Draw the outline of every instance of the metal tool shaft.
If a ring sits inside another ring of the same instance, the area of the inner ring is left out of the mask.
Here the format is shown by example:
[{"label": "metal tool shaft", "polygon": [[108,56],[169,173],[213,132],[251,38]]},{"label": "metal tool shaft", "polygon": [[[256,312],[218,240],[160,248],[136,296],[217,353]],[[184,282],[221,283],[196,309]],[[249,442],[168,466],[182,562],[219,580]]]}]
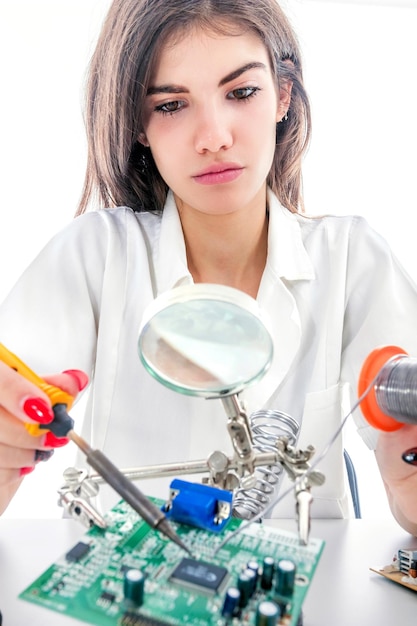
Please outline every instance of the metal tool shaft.
[{"label": "metal tool shaft", "polygon": [[157,529],[173,541],[180,547],[189,553],[190,551],[173,529],[168,522],[164,513],[155,505],[126,477],[119,470],[101,451],[92,449],[91,447],[85,440],[72,430],[65,435],[72,441],[82,450],[86,457],[88,463],[97,473],[101,475],[104,479],[151,527]]}]

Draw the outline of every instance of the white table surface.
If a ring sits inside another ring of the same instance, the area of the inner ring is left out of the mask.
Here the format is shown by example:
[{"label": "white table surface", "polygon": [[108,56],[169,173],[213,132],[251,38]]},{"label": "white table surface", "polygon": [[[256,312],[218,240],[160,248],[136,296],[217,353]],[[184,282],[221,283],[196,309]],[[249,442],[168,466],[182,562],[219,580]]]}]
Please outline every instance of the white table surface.
[{"label": "white table surface", "polygon": [[[399,547],[417,549],[417,539],[411,537],[392,520],[312,520],[311,535],[325,540],[326,545],[303,607],[304,626],[400,626],[411,626],[417,623],[417,592],[398,585],[373,572],[369,568],[388,564]],[[60,556],[76,543],[86,530],[74,520],[24,520],[0,519],[0,609],[3,615],[3,626],[74,626],[81,622],[18,599],[17,595]],[[267,522],[280,528],[295,531],[295,523],[291,520],[275,520]]]}]

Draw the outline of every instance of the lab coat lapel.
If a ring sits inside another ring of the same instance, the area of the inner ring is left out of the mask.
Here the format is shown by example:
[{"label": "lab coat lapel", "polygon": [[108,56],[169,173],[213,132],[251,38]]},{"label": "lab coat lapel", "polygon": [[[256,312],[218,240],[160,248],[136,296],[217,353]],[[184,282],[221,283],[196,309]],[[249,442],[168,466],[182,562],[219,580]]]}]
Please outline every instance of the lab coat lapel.
[{"label": "lab coat lapel", "polygon": [[[297,305],[289,287],[293,280],[314,279],[314,272],[302,240],[300,227],[296,216],[280,205],[275,195],[268,189],[269,221],[268,248],[268,257],[257,298],[273,340],[274,354],[270,368],[264,378],[244,393],[250,409],[255,410],[264,406],[283,380],[288,371],[300,345],[301,327]],[[179,284],[193,281],[187,266],[185,247],[180,220],[172,193],[169,192],[164,210],[156,266],[157,293],[159,294]]]},{"label": "lab coat lapel", "polygon": [[261,405],[263,406],[280,384],[288,371],[300,345],[301,330],[298,310],[293,297],[281,280],[277,281],[273,285],[270,276],[265,276],[263,288],[259,295],[258,301],[265,316],[265,321],[270,331],[273,342],[273,356],[271,365],[266,375],[254,388],[256,395],[259,400],[257,408],[261,408],[259,402],[262,398]]},{"label": "lab coat lapel", "polygon": [[300,346],[301,334],[301,326],[299,313],[296,301],[291,292],[291,285],[293,281],[314,279],[314,270],[303,243],[298,218],[280,205],[276,197],[269,191],[268,201],[269,205],[268,255],[267,262],[260,286],[257,299],[273,340],[274,353],[271,365],[265,377],[245,393],[250,412],[259,409],[266,405],[284,379]]},{"label": "lab coat lapel", "polygon": [[163,213],[161,224],[161,229],[160,236],[155,264],[155,268],[157,291],[156,295],[159,295],[185,282],[192,282],[192,278],[188,269],[185,244],[180,218],[175,203],[174,197],[172,191],[169,191]]}]

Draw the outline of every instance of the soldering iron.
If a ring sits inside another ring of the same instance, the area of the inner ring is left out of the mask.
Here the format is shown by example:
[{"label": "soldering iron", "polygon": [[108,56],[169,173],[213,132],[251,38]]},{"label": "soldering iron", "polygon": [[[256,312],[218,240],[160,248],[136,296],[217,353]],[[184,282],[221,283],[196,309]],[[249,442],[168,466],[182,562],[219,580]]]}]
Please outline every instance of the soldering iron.
[{"label": "soldering iron", "polygon": [[0,343],[0,360],[42,390],[50,399],[54,415],[53,421],[47,424],[38,424],[26,423],[25,427],[32,436],[39,436],[50,430],[56,437],[66,437],[75,443],[84,454],[88,463],[151,527],[159,531],[188,553],[191,552],[174,530],[163,512],[154,504],[99,450],[92,449],[88,443],[73,430],[74,421],[68,413],[73,403],[73,397],[61,389],[49,384],[35,373],[15,355]]}]

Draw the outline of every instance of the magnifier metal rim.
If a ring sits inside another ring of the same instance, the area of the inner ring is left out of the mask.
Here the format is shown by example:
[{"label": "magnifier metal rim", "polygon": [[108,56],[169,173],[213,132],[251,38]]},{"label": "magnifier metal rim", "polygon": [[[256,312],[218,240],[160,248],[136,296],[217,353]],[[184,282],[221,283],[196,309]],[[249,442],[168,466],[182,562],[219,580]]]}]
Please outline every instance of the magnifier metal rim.
[{"label": "magnifier metal rim", "polygon": [[228,302],[244,308],[259,319],[261,312],[257,301],[247,294],[235,288],[223,285],[207,283],[182,285],[177,287],[160,295],[148,305],[141,323],[140,334],[143,328],[156,314],[170,305],[178,303],[183,303],[193,300],[211,300]]}]

